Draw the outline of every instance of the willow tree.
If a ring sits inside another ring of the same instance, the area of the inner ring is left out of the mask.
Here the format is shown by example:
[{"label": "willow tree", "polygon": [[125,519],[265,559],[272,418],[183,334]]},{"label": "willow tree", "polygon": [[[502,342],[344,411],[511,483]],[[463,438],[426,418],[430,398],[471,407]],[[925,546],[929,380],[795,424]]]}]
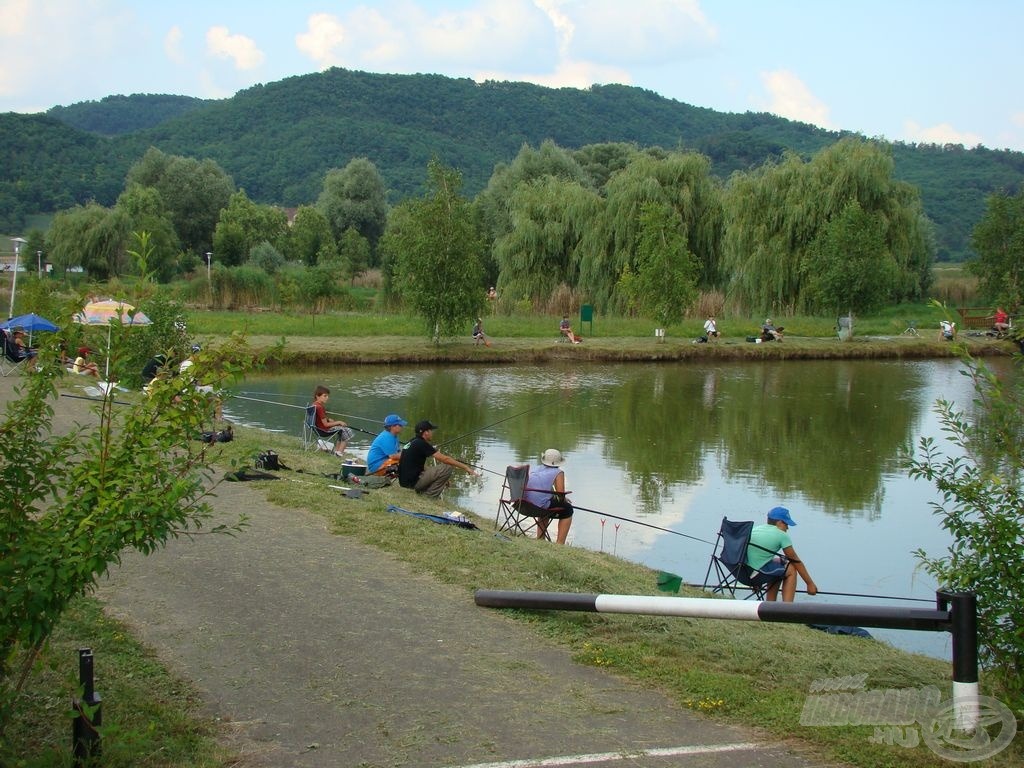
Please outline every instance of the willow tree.
[{"label": "willow tree", "polygon": [[[928,287],[931,250],[927,224],[915,189],[892,178],[892,157],[876,144],[855,139],[845,139],[821,151],[808,164],[790,152],[781,163],[769,163],[752,173],[736,174],[730,179],[725,198],[727,224],[723,252],[723,272],[729,276],[728,299],[741,311],[795,312],[809,309],[815,301],[807,279],[827,239],[829,223],[840,218],[854,201],[863,213],[856,218],[864,225],[863,238],[868,239],[876,228],[882,233],[880,246],[864,258],[876,260],[878,270],[888,274],[888,284],[882,287],[885,302],[920,298]],[[851,232],[847,236],[852,243],[859,233]]]},{"label": "willow tree", "polygon": [[606,187],[606,201],[600,214],[586,232],[579,246],[581,286],[598,305],[623,309],[629,298],[617,292],[616,287],[625,271],[637,272],[637,247],[641,233],[641,212],[645,204],[665,204],[671,209],[685,235],[686,249],[695,256],[698,265],[697,282],[699,286],[715,286],[719,272],[719,255],[723,224],[723,214],[719,191],[710,175],[710,162],[706,157],[692,153],[672,153],[663,159],[640,154],[623,170],[612,177]]},{"label": "willow tree", "polygon": [[511,163],[496,166],[485,190],[478,195],[476,203],[489,236],[492,241],[508,233],[511,226],[509,207],[511,199],[521,185],[550,177],[578,183],[583,186],[589,186],[587,174],[583,171],[570,152],[557,146],[552,140],[546,140],[536,150],[525,143]]},{"label": "willow tree", "polygon": [[574,254],[583,233],[600,205],[596,194],[577,183],[547,175],[540,179],[518,185],[508,203],[509,230],[495,241],[493,251],[499,270],[497,285],[501,295],[508,298],[538,300],[548,298],[561,283],[575,285],[579,280]]}]

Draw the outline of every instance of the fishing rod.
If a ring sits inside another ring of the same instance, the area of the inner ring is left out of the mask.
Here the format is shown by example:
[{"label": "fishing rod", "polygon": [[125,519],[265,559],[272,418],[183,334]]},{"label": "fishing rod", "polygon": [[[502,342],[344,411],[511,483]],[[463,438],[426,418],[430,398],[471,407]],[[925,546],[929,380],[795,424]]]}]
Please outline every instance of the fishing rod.
[{"label": "fishing rod", "polygon": [[[934,598],[930,599],[898,596],[858,593],[853,593],[829,591],[818,590],[815,594],[820,595],[855,597],[860,598],[881,599],[922,602],[934,604]],[[701,584],[681,582],[680,586],[683,586],[700,589],[706,589],[707,585]],[[740,584],[734,584],[727,589],[731,590],[740,589],[754,591],[752,587]],[[800,589],[795,591],[800,594],[809,594],[806,590]]]},{"label": "fishing rod", "polygon": [[[104,402],[105,398],[100,398],[67,394],[62,392],[60,396],[75,399],[86,400],[92,402]],[[111,400],[112,404],[123,405],[132,405],[132,403],[125,401]]]},{"label": "fishing rod", "polygon": [[[471,431],[459,436],[445,441],[435,446],[439,448],[464,439],[467,437],[492,428],[498,425],[540,409],[546,407],[561,398],[554,398],[546,400],[540,404],[492,423]],[[564,397],[569,393],[564,393],[562,397]]]},{"label": "fishing rod", "polygon": [[[300,409],[304,411],[308,406],[295,405],[273,401],[233,394],[232,398],[274,405],[281,407]],[[361,428],[351,424],[347,426],[355,431],[370,435],[375,436],[379,433]],[[342,416],[352,419],[358,419],[364,421],[374,421],[371,419],[335,412],[326,412],[332,415]]]},{"label": "fishing rod", "polygon": [[[622,521],[672,534],[697,541],[714,547],[714,542],[708,541],[688,534],[630,518],[618,516],[573,504],[573,509],[577,511],[584,511],[604,517]],[[504,478],[506,475],[483,466],[466,462],[467,465]]]}]

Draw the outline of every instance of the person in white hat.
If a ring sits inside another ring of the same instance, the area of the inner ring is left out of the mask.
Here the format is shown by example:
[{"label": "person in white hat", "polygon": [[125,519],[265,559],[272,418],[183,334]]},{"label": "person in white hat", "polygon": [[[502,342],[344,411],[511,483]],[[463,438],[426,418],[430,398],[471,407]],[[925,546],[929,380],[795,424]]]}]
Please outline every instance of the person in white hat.
[{"label": "person in white hat", "polygon": [[537,539],[545,538],[549,524],[552,519],[558,520],[556,543],[565,544],[571,526],[574,509],[566,498],[565,475],[560,467],[566,462],[558,449],[549,448],[542,454],[540,466],[530,470],[524,499],[534,506],[552,513],[546,517],[537,516]]}]

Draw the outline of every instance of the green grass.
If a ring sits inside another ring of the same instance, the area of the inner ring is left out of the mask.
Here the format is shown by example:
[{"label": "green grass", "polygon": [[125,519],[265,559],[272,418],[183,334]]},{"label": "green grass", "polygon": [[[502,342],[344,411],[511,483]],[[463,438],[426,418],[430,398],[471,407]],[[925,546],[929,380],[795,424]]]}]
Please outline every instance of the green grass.
[{"label": "green grass", "polygon": [[[190,331],[199,334],[226,334],[235,331],[257,336],[362,337],[399,336],[426,337],[426,327],[421,319],[405,314],[367,312],[331,313],[316,315],[289,312],[263,312],[253,313],[192,311],[188,319]],[[870,316],[854,318],[857,336],[883,336],[900,334],[912,319],[921,328],[937,328],[939,320],[947,313],[926,303],[888,308]],[[558,338],[559,315],[504,315],[484,316],[484,326],[487,333],[497,339]],[[574,328],[588,339],[629,338],[652,338],[655,324],[647,319],[612,316],[596,316],[592,324],[579,325],[578,318],[573,320]],[[776,319],[776,324],[786,327],[787,336],[835,338],[836,317],[796,316]],[[727,338],[742,338],[759,333],[762,317],[722,317],[718,318],[720,330]],[[667,326],[667,337],[689,340],[703,334],[703,317]],[[471,322],[466,329],[465,336],[469,337]],[[955,317],[955,309],[948,312]]]},{"label": "green grass", "polygon": [[53,768],[71,765],[70,749],[72,728],[71,700],[77,695],[78,648],[88,646],[93,650],[96,688],[102,699],[104,723],[110,726],[103,734],[103,768],[156,768],[183,767],[212,768],[225,765],[225,752],[215,744],[216,725],[198,713],[200,702],[191,684],[170,674],[148,649],[139,644],[122,624],[105,615],[98,600],[88,598],[76,600],[62,618],[28,680],[14,718],[0,745],[0,764],[8,768]]}]

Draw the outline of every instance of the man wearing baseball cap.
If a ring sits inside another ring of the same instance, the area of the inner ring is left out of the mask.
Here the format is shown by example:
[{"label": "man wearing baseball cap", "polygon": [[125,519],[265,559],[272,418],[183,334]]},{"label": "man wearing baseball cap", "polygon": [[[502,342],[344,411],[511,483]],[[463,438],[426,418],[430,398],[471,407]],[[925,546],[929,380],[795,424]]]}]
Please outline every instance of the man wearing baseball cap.
[{"label": "man wearing baseball cap", "polygon": [[390,414],[385,417],[383,424],[383,429],[372,442],[367,455],[368,474],[385,475],[390,474],[397,470],[397,466],[401,451],[401,444],[397,436],[408,422],[396,414]]},{"label": "man wearing baseball cap", "polygon": [[809,595],[815,595],[819,590],[794,549],[787,529],[797,526],[786,507],[777,506],[768,511],[766,524],[754,526],[751,532],[747,553],[747,565],[755,571],[751,582],[752,586],[767,585],[766,599],[776,601],[781,585],[783,602],[792,602],[795,598],[797,575],[801,577],[805,584]]},{"label": "man wearing baseball cap", "polygon": [[[399,486],[413,489],[418,493],[436,498],[440,496],[449,482],[453,467],[459,468],[473,476],[478,476],[477,472],[465,464],[440,452],[436,447],[431,444],[432,430],[439,428],[426,419],[417,423],[415,427],[416,436],[401,451],[398,468]],[[430,467],[425,466],[428,458],[433,458],[438,463]]]}]

